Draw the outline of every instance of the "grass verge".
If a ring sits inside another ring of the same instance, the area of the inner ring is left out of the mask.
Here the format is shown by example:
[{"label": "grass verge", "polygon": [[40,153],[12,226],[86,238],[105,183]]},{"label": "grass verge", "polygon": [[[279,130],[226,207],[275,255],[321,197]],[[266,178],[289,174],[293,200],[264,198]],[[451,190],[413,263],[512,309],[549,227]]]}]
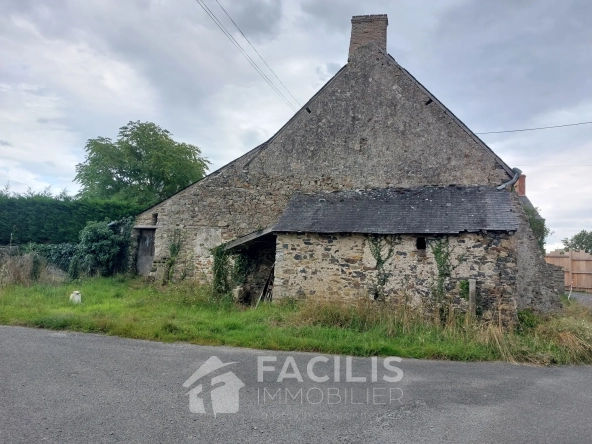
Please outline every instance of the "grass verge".
[{"label": "grass verge", "polygon": [[[389,355],[413,358],[470,361],[501,360],[541,365],[558,364],[592,363],[592,312],[583,306],[567,302],[562,313],[541,317],[528,312],[521,313],[521,323],[515,331],[505,332],[493,325],[470,323],[458,318],[441,325],[418,318],[416,314],[403,308],[362,301],[357,307],[332,303],[293,302],[260,305],[257,309],[235,305],[231,301],[214,301],[208,288],[186,283],[161,287],[149,284],[141,280],[117,277],[88,279],[80,282],[57,285],[10,286],[0,289],[0,324],[103,333],[125,337],[169,342],[178,341],[207,345],[224,345],[276,350],[308,351],[362,356]],[[67,296],[75,289],[82,293],[83,304],[72,305]]]}]

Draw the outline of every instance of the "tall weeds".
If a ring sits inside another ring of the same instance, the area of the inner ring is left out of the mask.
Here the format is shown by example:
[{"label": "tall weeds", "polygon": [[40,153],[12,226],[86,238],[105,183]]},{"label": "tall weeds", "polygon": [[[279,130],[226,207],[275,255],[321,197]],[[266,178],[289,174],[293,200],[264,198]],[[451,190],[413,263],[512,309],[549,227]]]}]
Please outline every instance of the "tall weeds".
[{"label": "tall weeds", "polygon": [[7,255],[0,258],[0,288],[12,285],[30,286],[36,283],[54,284],[58,284],[65,281],[65,273],[53,266],[47,264],[45,260],[36,253],[28,253],[23,255]]},{"label": "tall weeds", "polygon": [[483,322],[453,311],[444,324],[432,316],[424,316],[420,309],[408,305],[366,300],[361,300],[353,304],[334,301],[321,301],[307,300],[300,303],[300,309],[294,312],[291,322],[299,326],[335,327],[363,332],[378,332],[386,338],[407,336],[420,342],[423,336],[438,337],[442,348],[440,357],[447,358],[447,348],[452,349],[464,344],[478,346],[486,352],[476,359],[495,359],[516,363],[526,363],[538,365],[592,363],[592,311],[584,306],[575,304],[567,306],[562,312],[549,315],[539,315],[532,313],[520,317],[521,323],[514,328],[508,329],[497,323],[491,322]]}]

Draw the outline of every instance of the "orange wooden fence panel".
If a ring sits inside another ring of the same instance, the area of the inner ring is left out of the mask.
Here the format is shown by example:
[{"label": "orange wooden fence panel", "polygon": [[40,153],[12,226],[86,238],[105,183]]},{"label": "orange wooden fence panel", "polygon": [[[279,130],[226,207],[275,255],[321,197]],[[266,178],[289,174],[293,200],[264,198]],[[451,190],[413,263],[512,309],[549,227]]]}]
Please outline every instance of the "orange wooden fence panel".
[{"label": "orange wooden fence panel", "polygon": [[573,291],[579,291],[592,292],[592,255],[582,251],[572,251],[556,250],[546,254],[545,258],[547,263],[561,266],[564,270],[564,282],[566,290],[573,289]]}]

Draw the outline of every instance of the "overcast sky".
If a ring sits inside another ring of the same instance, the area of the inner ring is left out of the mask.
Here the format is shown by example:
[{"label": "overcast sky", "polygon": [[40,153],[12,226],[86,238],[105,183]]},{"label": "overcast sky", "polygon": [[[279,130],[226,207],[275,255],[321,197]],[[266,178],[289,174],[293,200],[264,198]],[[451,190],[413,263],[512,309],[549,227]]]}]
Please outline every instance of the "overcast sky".
[{"label": "overcast sky", "polygon": [[[212,171],[272,136],[294,112],[278,97],[220,31],[195,0],[51,0],[0,0],[0,186],[10,181],[12,191],[41,190],[50,184],[55,192],[67,187],[71,194],[76,193],[75,165],[83,161],[86,140],[100,136],[116,138],[118,128],[131,120],[152,121],[172,132],[175,139],[199,146],[212,163]],[[302,105],[347,61],[351,15],[388,13],[388,52],[475,132],[524,128],[592,121],[592,2],[544,0],[528,1],[437,0],[342,1],[218,0]],[[527,193],[555,234],[549,238],[549,247],[560,247],[560,240],[584,229],[592,230],[592,124],[567,128],[483,136],[484,141],[512,167],[520,167],[527,176]],[[204,1],[263,68],[262,64],[214,0]]]}]

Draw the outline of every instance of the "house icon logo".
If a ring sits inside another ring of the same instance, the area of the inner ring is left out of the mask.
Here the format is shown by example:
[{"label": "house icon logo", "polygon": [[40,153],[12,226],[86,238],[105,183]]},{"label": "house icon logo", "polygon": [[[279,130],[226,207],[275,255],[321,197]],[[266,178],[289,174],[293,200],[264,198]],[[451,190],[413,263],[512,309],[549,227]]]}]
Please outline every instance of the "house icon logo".
[{"label": "house icon logo", "polygon": [[[231,371],[219,374],[217,371],[236,362],[223,363],[218,357],[212,356],[204,363],[183,383],[183,387],[188,388],[200,380],[200,383],[188,392],[189,398],[189,408],[192,413],[205,414],[212,411],[215,417],[218,413],[237,413],[239,409],[239,390],[246,385]],[[210,380],[208,385],[202,378],[213,373],[217,373]]]}]

